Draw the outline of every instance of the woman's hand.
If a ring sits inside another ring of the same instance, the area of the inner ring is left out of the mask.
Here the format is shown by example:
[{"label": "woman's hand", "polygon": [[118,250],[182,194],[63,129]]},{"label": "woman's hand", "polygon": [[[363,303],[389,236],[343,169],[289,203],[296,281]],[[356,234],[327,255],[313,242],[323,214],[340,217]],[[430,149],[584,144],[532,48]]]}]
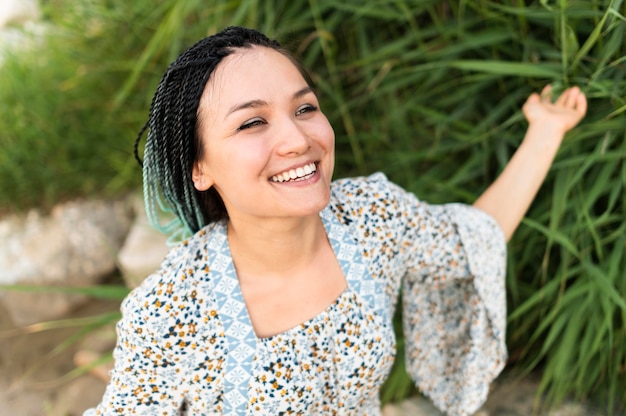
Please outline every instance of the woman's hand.
[{"label": "woman's hand", "polygon": [[539,125],[548,130],[557,134],[564,134],[578,124],[585,114],[587,109],[587,101],[585,96],[577,86],[566,89],[554,102],[553,99],[553,91],[551,85],[546,85],[540,94],[535,93],[531,94],[525,103],[522,108],[523,114],[530,125]]},{"label": "woman's hand", "polygon": [[496,220],[502,229],[508,241],[532,202],[548,171],[566,132],[578,124],[585,115],[587,108],[587,100],[578,87],[567,88],[554,102],[552,98],[552,88],[548,85],[543,90],[541,94],[533,93],[521,108],[529,124],[524,140],[501,174],[491,186],[475,201],[474,206],[486,212]]}]

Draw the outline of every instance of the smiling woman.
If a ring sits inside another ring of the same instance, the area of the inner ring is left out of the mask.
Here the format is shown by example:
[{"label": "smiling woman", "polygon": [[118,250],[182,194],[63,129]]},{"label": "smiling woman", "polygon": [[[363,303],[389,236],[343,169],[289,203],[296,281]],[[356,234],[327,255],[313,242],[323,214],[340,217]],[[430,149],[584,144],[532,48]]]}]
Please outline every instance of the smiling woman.
[{"label": "smiling woman", "polygon": [[151,106],[143,170],[147,209],[155,226],[159,226],[157,207],[173,210],[180,224],[192,235],[171,250],[158,270],[128,296],[123,304],[112,378],[100,405],[85,415],[123,414],[328,415],[381,415],[379,391],[390,370],[396,353],[392,319],[402,285],[407,368],[418,388],[447,414],[468,415],[478,409],[487,396],[489,385],[502,369],[506,360],[504,279],[506,243],[539,187],[563,137],[586,113],[586,100],[577,87],[569,89],[553,102],[550,88],[529,98],[523,109],[530,126],[521,146],[499,179],[478,198],[474,207],[460,204],[429,205],[387,180],[383,173],[332,181],[335,137],[305,72],[276,42],[253,30],[232,26],[191,46],[169,67],[157,89]]},{"label": "smiling woman", "polygon": [[[328,121],[320,109],[318,99],[291,60],[275,50],[265,47],[253,46],[234,52],[223,60],[210,78],[200,101],[197,117],[202,121],[198,129],[200,158],[194,165],[192,178],[197,191],[205,191],[213,187],[221,198],[232,224],[258,224],[277,218],[284,222],[287,217],[296,218],[298,222],[305,218],[314,223],[318,222],[318,214],[328,203],[334,163],[334,133]],[[307,175],[303,170],[306,166],[311,170]]]}]

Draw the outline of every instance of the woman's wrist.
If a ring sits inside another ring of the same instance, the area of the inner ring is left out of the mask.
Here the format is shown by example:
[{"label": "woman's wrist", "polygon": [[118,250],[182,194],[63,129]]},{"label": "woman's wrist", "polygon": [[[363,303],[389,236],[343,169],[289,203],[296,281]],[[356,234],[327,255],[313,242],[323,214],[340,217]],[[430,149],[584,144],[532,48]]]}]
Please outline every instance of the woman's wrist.
[{"label": "woman's wrist", "polygon": [[525,147],[530,149],[533,153],[538,152],[537,156],[542,156],[546,154],[553,156],[559,148],[565,136],[565,132],[561,129],[557,127],[542,123],[531,123],[528,128],[525,136],[520,147]]}]

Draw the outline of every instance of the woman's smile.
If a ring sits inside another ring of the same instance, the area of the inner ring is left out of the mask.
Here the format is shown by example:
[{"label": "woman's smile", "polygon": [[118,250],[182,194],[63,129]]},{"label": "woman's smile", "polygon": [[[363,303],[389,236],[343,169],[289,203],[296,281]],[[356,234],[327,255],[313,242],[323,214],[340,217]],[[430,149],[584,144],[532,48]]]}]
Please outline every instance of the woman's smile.
[{"label": "woman's smile", "polygon": [[298,182],[307,180],[311,178],[316,174],[317,168],[316,164],[312,162],[299,167],[290,169],[276,175],[274,175],[269,179],[273,182],[281,183],[286,182]]}]

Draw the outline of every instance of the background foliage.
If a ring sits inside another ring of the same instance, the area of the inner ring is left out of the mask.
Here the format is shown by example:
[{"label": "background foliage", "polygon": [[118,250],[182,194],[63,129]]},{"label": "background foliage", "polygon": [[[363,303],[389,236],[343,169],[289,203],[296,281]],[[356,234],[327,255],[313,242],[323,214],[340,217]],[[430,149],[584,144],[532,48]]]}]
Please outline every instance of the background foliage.
[{"label": "background foliage", "polygon": [[[508,274],[510,367],[524,371],[542,369],[542,390],[550,405],[569,395],[598,398],[609,413],[626,401],[626,97],[625,5],[619,0],[562,1],[410,0],[298,1],[284,0],[176,1],[50,0],[43,2],[49,34],[4,60],[0,73],[0,208],[16,211],[82,195],[118,194],[139,187],[140,173],[131,155],[133,139],[145,120],[152,92],[167,64],[193,42],[232,23],[254,27],[278,39],[297,54],[313,74],[324,110],[337,131],[337,177],[380,171],[429,202],[472,201],[498,174],[521,140],[525,127],[520,107],[527,95],[551,82],[557,89],[579,84],[590,99],[590,110],[582,125],[568,136],[538,197],[510,244]],[[383,394],[384,401],[402,398],[412,391],[400,358]]]}]

